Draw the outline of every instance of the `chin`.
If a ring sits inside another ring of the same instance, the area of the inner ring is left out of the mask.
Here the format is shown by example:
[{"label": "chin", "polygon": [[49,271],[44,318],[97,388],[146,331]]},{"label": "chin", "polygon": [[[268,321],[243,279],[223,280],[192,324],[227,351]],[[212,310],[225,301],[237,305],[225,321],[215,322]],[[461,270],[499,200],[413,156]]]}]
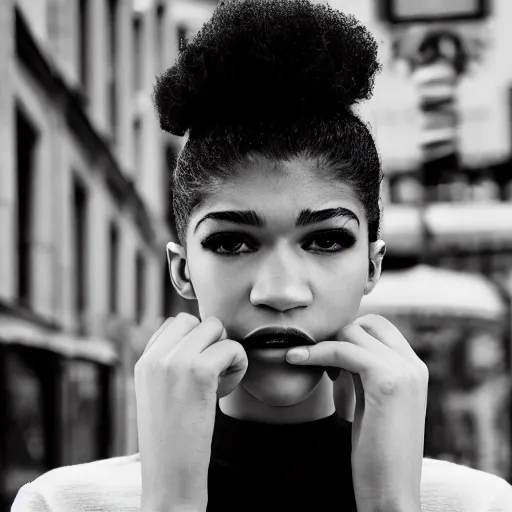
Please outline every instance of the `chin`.
[{"label": "chin", "polygon": [[316,388],[321,380],[325,369],[317,367],[295,367],[290,365],[276,366],[268,368],[252,368],[250,364],[248,370],[242,381],[242,384],[246,391],[260,401],[270,406],[279,407],[283,407],[292,406],[302,402],[310,396]]}]

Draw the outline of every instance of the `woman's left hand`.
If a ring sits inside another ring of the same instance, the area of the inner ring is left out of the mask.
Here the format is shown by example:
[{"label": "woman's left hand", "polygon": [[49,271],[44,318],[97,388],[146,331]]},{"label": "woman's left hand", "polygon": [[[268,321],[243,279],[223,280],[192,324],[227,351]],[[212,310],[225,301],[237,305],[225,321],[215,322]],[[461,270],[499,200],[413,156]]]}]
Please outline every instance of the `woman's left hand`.
[{"label": "woman's left hand", "polygon": [[[352,432],[352,474],[358,512],[388,511],[393,512],[421,512],[420,491],[424,444],[424,435],[429,373],[427,367],[415,353],[405,338],[393,324],[381,316],[367,315],[344,327],[338,334],[336,341],[326,341],[310,346],[290,349],[287,354],[287,362],[298,365],[312,365],[339,368],[352,374],[356,396],[356,404]],[[295,361],[290,358],[293,353],[306,349],[308,357],[305,361]]]}]

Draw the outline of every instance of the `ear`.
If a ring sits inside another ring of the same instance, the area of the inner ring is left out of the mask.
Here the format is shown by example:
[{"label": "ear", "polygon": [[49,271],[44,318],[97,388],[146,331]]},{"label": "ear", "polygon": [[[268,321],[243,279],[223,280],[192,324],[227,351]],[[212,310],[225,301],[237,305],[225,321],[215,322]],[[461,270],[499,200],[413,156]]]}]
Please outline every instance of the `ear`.
[{"label": "ear", "polygon": [[184,248],[180,245],[172,242],[169,242],[166,247],[167,257],[169,269],[170,277],[173,285],[176,290],[183,298],[191,300],[196,298],[190,277],[190,273],[188,267],[186,252]]},{"label": "ear", "polygon": [[382,271],[382,263],[386,250],[386,246],[384,240],[377,240],[377,241],[370,243],[369,258],[369,271],[367,280],[364,291],[364,295],[369,294],[377,284],[380,278]]}]

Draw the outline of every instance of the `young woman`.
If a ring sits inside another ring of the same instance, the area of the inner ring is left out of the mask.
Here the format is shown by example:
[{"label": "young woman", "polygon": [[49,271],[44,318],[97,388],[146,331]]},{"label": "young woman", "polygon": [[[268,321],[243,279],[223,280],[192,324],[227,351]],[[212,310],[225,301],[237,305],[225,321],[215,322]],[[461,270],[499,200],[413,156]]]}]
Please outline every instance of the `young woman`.
[{"label": "young woman", "polygon": [[[13,512],[88,510],[163,512],[259,511],[456,512],[504,512],[512,509],[512,487],[499,477],[454,464],[422,458],[428,371],[401,333],[386,319],[376,316],[357,317],[360,301],[378,282],[386,244],[379,239],[381,166],[372,135],[352,109],[356,102],[370,97],[378,65],[376,43],[367,30],[347,15],[307,0],[223,0],[195,39],[183,48],[176,64],[158,79],[154,99],[162,129],[189,137],[171,177],[179,242],[168,244],[171,279],[181,296],[198,302],[200,318],[181,313],[165,322],[149,342],[135,369],[140,454],[54,470],[23,487],[14,503]],[[346,417],[335,410],[334,385],[341,389],[337,401]],[[340,404],[339,397],[356,395],[356,403]]]}]

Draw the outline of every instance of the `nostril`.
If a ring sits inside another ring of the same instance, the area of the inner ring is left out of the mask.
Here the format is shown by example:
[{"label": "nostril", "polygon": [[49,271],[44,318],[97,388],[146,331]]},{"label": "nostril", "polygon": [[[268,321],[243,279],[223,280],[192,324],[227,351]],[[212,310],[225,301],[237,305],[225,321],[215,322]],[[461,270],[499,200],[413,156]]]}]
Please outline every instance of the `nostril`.
[{"label": "nostril", "polygon": [[298,309],[304,309],[308,307],[307,305],[295,305],[288,307],[279,307],[277,304],[273,306],[266,304],[257,304],[254,306],[265,313],[280,314],[293,310]]},{"label": "nostril", "polygon": [[276,308],[273,307],[266,304],[255,304],[255,308],[256,307],[259,309],[264,311],[265,312],[273,312],[277,311]]}]

